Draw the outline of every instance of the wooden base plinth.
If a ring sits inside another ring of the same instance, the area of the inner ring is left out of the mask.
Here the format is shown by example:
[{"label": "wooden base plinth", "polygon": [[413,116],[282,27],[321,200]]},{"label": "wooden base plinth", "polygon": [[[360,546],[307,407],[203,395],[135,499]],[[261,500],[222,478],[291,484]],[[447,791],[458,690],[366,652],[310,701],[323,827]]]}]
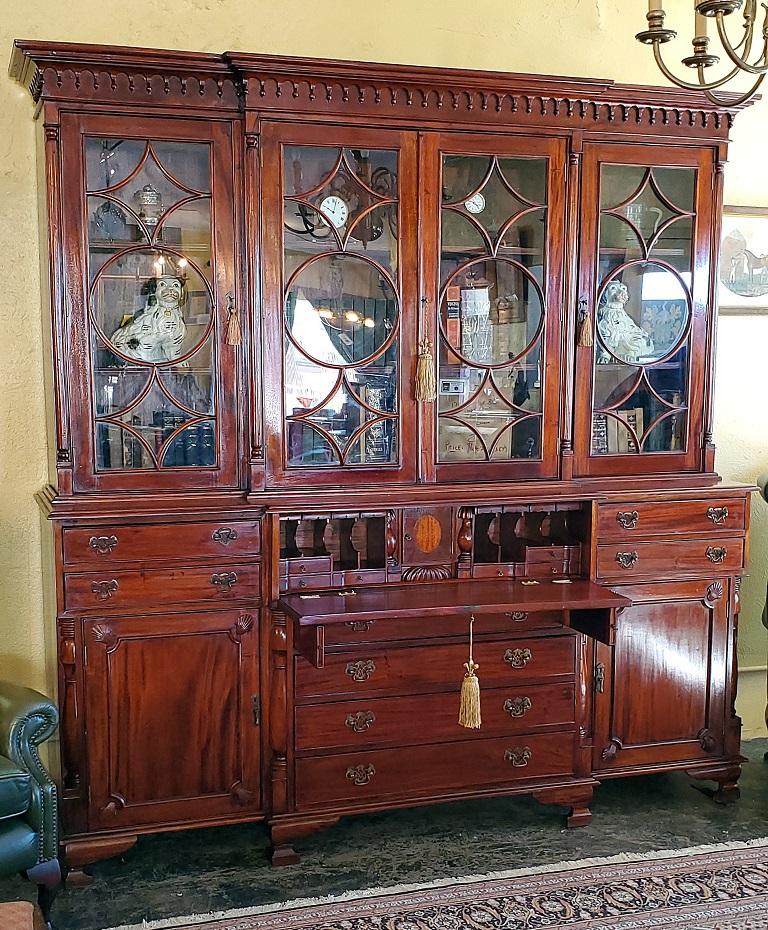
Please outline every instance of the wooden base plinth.
[{"label": "wooden base plinth", "polygon": [[271,821],[269,825],[272,844],[270,860],[273,867],[278,867],[297,864],[300,860],[300,855],[295,849],[293,844],[298,840],[321,830],[334,826],[340,820],[339,816],[330,816],[326,817],[314,817],[303,819],[283,819]]},{"label": "wooden base plinth", "polygon": [[73,886],[85,886],[93,883],[93,877],[83,868],[89,864],[120,855],[133,847],[137,841],[137,835],[124,835],[115,837],[96,837],[64,841],[64,860],[66,871],[66,883]]},{"label": "wooden base plinth", "polygon": [[569,812],[566,818],[566,827],[571,828],[586,826],[591,822],[592,814],[589,806],[592,800],[594,788],[593,784],[579,785],[540,789],[533,792],[533,796],[542,804],[555,804],[564,806],[569,808]]}]

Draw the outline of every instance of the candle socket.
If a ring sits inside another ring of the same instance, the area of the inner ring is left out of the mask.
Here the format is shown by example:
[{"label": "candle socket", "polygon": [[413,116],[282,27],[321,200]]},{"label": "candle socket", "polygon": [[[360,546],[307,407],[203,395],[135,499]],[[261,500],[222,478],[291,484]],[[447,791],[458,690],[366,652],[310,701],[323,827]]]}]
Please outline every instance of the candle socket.
[{"label": "candle socket", "polygon": [[694,54],[682,60],[682,64],[690,68],[707,68],[717,64],[720,60],[718,56],[714,55],[708,53],[709,38],[705,36],[698,36],[693,39],[693,43]]},{"label": "candle socket", "polygon": [[696,6],[696,11],[702,15],[710,17],[716,17],[719,13],[723,15],[727,15],[741,8],[743,0],[701,0]]},{"label": "candle socket", "polygon": [[649,28],[636,34],[636,39],[642,43],[650,45],[656,43],[666,43],[676,38],[677,34],[674,30],[664,28],[665,12],[662,10],[648,12],[646,16],[649,26]]}]

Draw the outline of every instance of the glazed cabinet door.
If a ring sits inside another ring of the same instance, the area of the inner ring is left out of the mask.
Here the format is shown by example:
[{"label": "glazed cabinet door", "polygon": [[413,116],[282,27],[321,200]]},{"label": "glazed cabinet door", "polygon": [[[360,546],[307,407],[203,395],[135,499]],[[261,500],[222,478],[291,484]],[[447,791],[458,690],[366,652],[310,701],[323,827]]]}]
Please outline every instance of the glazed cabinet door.
[{"label": "glazed cabinet door", "polygon": [[[236,331],[241,321],[235,254],[233,126],[227,122],[65,115],[62,124],[65,294],[61,295],[59,347],[65,372],[61,389],[62,415],[70,419],[75,490],[109,490],[229,487],[238,485],[238,408]],[[59,462],[67,462],[67,450],[59,450]]]},{"label": "glazed cabinet door", "polygon": [[436,401],[421,404],[422,478],[437,481],[548,477],[557,475],[565,176],[565,145],[563,139],[429,134],[423,138],[420,178],[422,201],[422,315],[420,339],[435,347]]},{"label": "glazed cabinet door", "polygon": [[343,485],[352,482],[411,481],[415,475],[415,413],[409,382],[414,357],[416,236],[415,192],[416,176],[415,133],[354,128],[272,124],[262,127],[261,146],[264,409],[269,482],[271,486]]},{"label": "glazed cabinet door", "polygon": [[596,144],[584,146],[581,227],[581,276],[579,290],[574,443],[578,475],[643,474],[699,470],[702,466],[704,398],[708,351],[708,319],[713,191],[713,151],[708,149]]},{"label": "glazed cabinet door", "polygon": [[732,659],[728,617],[728,580],[623,586],[613,589],[633,600],[633,605],[618,614],[614,646],[596,645],[595,701],[595,770],[611,770],[720,757],[724,751],[726,684]]},{"label": "glazed cabinet door", "polygon": [[195,820],[247,817],[260,809],[258,703],[258,616],[237,610],[205,614],[172,614],[140,618],[112,618],[88,620],[84,622],[86,711],[90,829],[107,829]]}]

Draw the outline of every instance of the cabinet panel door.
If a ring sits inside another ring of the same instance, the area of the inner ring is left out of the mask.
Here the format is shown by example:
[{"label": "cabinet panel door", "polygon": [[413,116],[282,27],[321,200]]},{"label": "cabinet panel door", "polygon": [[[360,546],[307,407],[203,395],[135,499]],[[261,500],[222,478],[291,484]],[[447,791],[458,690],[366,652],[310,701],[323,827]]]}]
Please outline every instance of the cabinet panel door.
[{"label": "cabinet panel door", "polygon": [[81,489],[203,488],[238,485],[238,395],[236,388],[236,348],[226,338],[228,319],[240,306],[235,255],[233,127],[223,122],[102,116],[62,117],[63,158],[64,264],[68,283],[59,349],[69,369],[61,393],[72,421],[74,486]]},{"label": "cabinet panel door", "polygon": [[253,697],[258,694],[257,616],[230,610],[218,613],[154,616],[150,618],[97,619],[85,621],[87,718],[91,830],[251,815],[260,808],[259,759],[259,729],[254,724]]},{"label": "cabinet panel door", "polygon": [[269,479],[270,486],[338,485],[347,482],[401,482],[415,478],[415,413],[409,381],[414,363],[414,338],[416,311],[416,172],[415,133],[274,123],[263,128],[261,148],[263,306],[264,310],[264,400]]},{"label": "cabinet panel door", "polygon": [[724,752],[725,698],[729,652],[728,607],[728,581],[638,585],[614,588],[635,602],[617,616],[614,647],[597,646],[597,657],[602,666],[596,678],[604,681],[604,691],[596,694],[595,769],[606,770],[717,757]]},{"label": "cabinet panel door", "polygon": [[699,470],[702,466],[702,440],[707,347],[713,193],[713,157],[711,149],[674,149],[661,146],[585,145],[583,160],[581,268],[576,375],[574,445],[578,475],[641,474]]},{"label": "cabinet panel door", "polygon": [[421,164],[423,318],[420,335],[435,347],[437,401],[422,404],[420,432],[424,446],[423,477],[427,480],[469,480],[556,476],[557,463],[565,177],[565,144],[559,139],[429,134],[423,141]]}]

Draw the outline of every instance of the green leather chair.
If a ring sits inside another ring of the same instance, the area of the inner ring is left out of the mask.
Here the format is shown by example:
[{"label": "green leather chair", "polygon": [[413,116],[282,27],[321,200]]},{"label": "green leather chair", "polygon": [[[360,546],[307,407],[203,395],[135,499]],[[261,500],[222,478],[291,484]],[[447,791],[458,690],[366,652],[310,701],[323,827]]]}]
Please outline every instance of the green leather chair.
[{"label": "green leather chair", "polygon": [[55,732],[59,718],[57,708],[49,699],[35,691],[9,682],[0,681],[0,875],[7,876],[19,872],[38,885],[40,906],[48,923],[51,903],[61,883],[61,871],[58,856],[58,828],[57,789],[53,780],[40,761],[37,748]]}]

